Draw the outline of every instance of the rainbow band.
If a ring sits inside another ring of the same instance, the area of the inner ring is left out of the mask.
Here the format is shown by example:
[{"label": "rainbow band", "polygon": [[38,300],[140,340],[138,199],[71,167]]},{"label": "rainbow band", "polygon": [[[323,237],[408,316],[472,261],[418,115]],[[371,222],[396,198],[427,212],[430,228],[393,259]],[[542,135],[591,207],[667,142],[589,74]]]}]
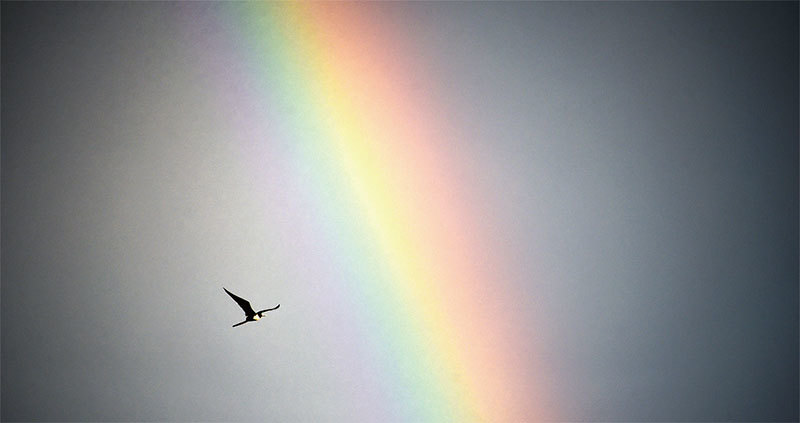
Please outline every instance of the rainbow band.
[{"label": "rainbow band", "polygon": [[[230,3],[230,15],[246,40],[240,50],[252,76],[254,98],[249,105],[241,105],[246,132],[288,139],[304,188],[315,208],[318,227],[340,272],[336,279],[354,303],[361,360],[375,375],[373,388],[384,401],[366,415],[376,421],[529,421],[542,419],[540,386],[532,380],[530,358],[513,341],[519,336],[514,311],[500,309],[512,294],[504,283],[500,248],[492,243],[469,201],[471,192],[457,180],[468,170],[459,166],[457,132],[449,127],[433,97],[409,88],[419,81],[429,86],[420,72],[426,64],[408,55],[390,22],[362,14],[379,6],[366,4],[266,3]],[[268,101],[270,111],[246,111]]]}]

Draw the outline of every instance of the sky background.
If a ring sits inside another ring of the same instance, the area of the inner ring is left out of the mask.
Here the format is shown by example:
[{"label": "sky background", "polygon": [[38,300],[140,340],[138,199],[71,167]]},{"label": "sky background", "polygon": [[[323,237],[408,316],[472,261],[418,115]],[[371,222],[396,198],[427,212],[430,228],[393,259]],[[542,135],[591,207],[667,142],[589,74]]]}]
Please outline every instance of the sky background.
[{"label": "sky background", "polygon": [[[326,13],[342,13],[385,28],[406,55],[415,59],[381,64],[408,77],[394,87],[409,98],[427,100],[419,108],[450,136],[435,148],[456,165],[443,169],[487,241],[485,252],[470,243],[471,255],[501,257],[502,284],[464,287],[468,292],[499,292],[485,298],[484,322],[504,321],[515,338],[495,347],[516,360],[536,390],[509,385],[516,402],[537,404],[552,421],[792,421],[798,415],[798,3],[603,3],[410,3],[329,5]],[[367,311],[346,280],[366,280],[363,254],[336,252],[337,239],[361,222],[351,215],[314,212],[323,185],[313,182],[313,161],[297,162],[292,131],[272,131],[288,119],[317,119],[303,112],[302,102],[263,100],[268,94],[292,89],[253,70],[276,51],[240,29],[255,21],[240,3],[2,3],[2,417],[4,421],[204,421],[211,420],[342,421],[414,418],[413,394],[400,376],[383,378],[380,350],[392,350],[395,327],[379,313]],[[282,304],[263,321],[231,329],[243,317],[223,286],[262,309]],[[456,329],[474,310],[447,311]],[[374,34],[352,29],[355,39],[380,46]],[[383,309],[389,315],[414,314],[411,304]]]}]

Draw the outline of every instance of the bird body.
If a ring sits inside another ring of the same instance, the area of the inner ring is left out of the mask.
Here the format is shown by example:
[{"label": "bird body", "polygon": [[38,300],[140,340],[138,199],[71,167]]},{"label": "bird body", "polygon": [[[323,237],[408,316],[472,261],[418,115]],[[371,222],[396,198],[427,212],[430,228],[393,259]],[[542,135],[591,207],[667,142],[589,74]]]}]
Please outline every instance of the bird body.
[{"label": "bird body", "polygon": [[245,321],[235,324],[231,327],[235,327],[251,321],[257,321],[261,319],[265,313],[276,309],[280,307],[280,304],[273,308],[263,310],[256,312],[252,307],[248,301],[242,298],[237,296],[229,291],[223,287],[224,291],[243,309],[246,318]]}]

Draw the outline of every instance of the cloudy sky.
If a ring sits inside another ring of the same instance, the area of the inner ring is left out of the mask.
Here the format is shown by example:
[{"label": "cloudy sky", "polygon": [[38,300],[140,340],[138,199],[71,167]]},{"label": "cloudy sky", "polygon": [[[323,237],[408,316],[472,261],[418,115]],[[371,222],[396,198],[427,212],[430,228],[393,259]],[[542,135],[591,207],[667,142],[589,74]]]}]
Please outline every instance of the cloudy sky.
[{"label": "cloudy sky", "polygon": [[[2,2],[2,419],[9,421],[438,421],[463,418],[574,421],[789,421],[798,419],[798,10],[797,3],[358,3],[311,6],[297,12],[242,3],[60,3]],[[363,128],[369,149],[394,148],[397,162],[367,158],[377,176],[401,168],[412,182],[383,185],[341,163],[361,153],[346,142],[329,157],[343,119]],[[264,308],[282,304],[263,321],[231,329],[243,316],[222,286]],[[310,88],[320,81],[353,89],[336,91],[347,113]],[[409,244],[403,250],[378,235],[395,220],[406,224],[392,232]],[[481,277],[458,278],[467,257],[478,258]],[[409,256],[443,270],[401,271]],[[488,368],[506,372],[481,388],[474,386]],[[457,301],[435,293],[455,287],[466,293]],[[279,69],[305,69],[307,76],[276,77]],[[472,324],[493,343],[468,340]],[[392,123],[397,116],[415,116],[412,128]],[[434,205],[415,215],[421,204],[406,199],[423,198]],[[413,210],[397,217],[387,203]],[[411,148],[433,152],[420,161]],[[441,251],[445,245],[459,247],[452,257]],[[361,202],[340,200],[359,192]],[[425,234],[443,226],[441,238]],[[281,26],[281,43],[271,31]]]}]

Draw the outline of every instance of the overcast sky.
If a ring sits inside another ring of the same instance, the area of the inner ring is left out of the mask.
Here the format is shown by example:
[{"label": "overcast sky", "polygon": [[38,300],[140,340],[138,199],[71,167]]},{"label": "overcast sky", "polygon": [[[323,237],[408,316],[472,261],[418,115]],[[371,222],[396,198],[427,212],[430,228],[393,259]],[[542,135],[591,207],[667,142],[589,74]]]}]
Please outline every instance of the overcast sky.
[{"label": "overcast sky", "polygon": [[[492,238],[509,252],[507,273],[521,321],[515,322],[547,368],[552,418],[563,421],[797,421],[798,409],[798,3],[445,3],[348,4],[404,29],[405,47],[418,56],[451,125],[467,136],[459,148],[468,183]],[[265,184],[249,157],[252,147],[232,139],[230,114],[222,109],[211,51],[199,49],[189,15],[231,30],[228,5],[220,3],[2,3],[2,419],[71,421],[200,421],[204,420],[353,421],[375,418],[357,403],[375,400],[366,387],[350,385],[347,320],[325,301],[343,301],[342,292],[325,291],[329,258],[305,229],[303,202],[281,183]],[[222,285],[262,308],[283,304],[264,321],[232,329],[243,318]],[[268,176],[291,182],[289,157],[264,140],[273,153]],[[224,32],[209,25],[206,38],[224,44]]]}]

